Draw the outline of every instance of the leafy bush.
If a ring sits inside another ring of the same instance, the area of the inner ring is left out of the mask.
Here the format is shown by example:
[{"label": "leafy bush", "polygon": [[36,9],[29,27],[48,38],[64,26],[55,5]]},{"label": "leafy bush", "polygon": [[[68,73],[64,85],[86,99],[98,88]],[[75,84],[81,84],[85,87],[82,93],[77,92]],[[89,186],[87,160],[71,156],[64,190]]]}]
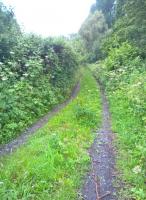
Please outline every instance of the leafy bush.
[{"label": "leafy bush", "polygon": [[108,70],[114,70],[121,67],[122,66],[124,67],[132,60],[137,56],[138,56],[138,50],[132,46],[127,42],[123,42],[119,48],[112,48],[109,52],[108,56],[105,60],[104,63],[107,67]]},{"label": "leafy bush", "polygon": [[64,100],[69,94],[72,87],[76,81],[75,77],[78,64],[78,60],[76,55],[71,48],[67,45],[65,41],[61,39],[43,39],[37,36],[33,35],[27,35],[19,38],[19,44],[12,50],[14,50],[10,58],[5,60],[5,62],[1,62],[0,67],[0,81],[1,79],[0,88],[1,92],[0,101],[0,124],[1,130],[0,139],[0,143],[5,143],[18,135],[25,128],[49,110],[55,105]]}]

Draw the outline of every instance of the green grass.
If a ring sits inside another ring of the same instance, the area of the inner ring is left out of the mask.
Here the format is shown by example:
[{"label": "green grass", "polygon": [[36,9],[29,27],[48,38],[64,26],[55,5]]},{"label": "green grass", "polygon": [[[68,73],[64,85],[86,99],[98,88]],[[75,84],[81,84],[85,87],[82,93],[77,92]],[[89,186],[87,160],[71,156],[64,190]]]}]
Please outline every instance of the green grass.
[{"label": "green grass", "polygon": [[82,78],[81,79],[81,89],[76,99],[72,101],[69,105],[54,117],[53,117],[45,127],[41,129],[33,136],[29,140],[26,144],[11,155],[1,158],[0,163],[0,198],[3,200],[28,199],[33,200],[74,200],[78,198],[78,189],[82,187],[81,183],[89,164],[90,160],[87,151],[93,141],[94,135],[92,131],[100,125],[101,113],[101,102],[98,88],[95,80],[89,71],[84,69]]},{"label": "green grass", "polygon": [[146,154],[146,143],[145,145],[146,137],[146,133],[145,129],[142,125],[141,121],[139,117],[134,115],[132,108],[131,110],[131,105],[127,97],[124,92],[120,91],[116,91],[114,94],[110,94],[109,97],[112,116],[113,127],[113,131],[116,132],[117,137],[116,144],[118,151],[117,163],[117,167],[120,176],[118,181],[125,183],[119,194],[119,200],[132,200],[130,199],[139,200],[146,200],[146,187],[145,182],[146,162],[145,158]]}]

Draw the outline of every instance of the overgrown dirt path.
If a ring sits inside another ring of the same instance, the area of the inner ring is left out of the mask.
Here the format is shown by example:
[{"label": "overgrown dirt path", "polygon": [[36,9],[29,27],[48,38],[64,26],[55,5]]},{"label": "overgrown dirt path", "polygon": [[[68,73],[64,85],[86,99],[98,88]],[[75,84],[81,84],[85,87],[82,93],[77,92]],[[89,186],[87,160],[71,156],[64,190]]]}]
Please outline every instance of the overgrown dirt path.
[{"label": "overgrown dirt path", "polygon": [[114,174],[114,169],[115,159],[114,149],[112,143],[114,136],[114,135],[111,130],[110,114],[109,112],[108,103],[103,89],[101,85],[99,83],[102,101],[102,114],[102,125],[101,129],[97,132],[97,137],[94,142],[94,143],[89,151],[91,158],[92,163],[91,164],[91,169],[85,181],[85,184],[83,188],[82,195],[84,200],[116,200],[115,190],[113,186]]},{"label": "overgrown dirt path", "polygon": [[43,127],[48,121],[51,118],[57,113],[70,103],[77,95],[80,89],[80,83],[78,82],[73,89],[69,99],[68,99],[63,103],[57,106],[51,111],[49,113],[39,120],[33,125],[29,128],[24,131],[19,137],[7,144],[2,146],[0,146],[0,156],[4,155],[5,154],[13,152],[15,150],[22,145],[28,140],[29,136],[33,134],[39,129]]}]

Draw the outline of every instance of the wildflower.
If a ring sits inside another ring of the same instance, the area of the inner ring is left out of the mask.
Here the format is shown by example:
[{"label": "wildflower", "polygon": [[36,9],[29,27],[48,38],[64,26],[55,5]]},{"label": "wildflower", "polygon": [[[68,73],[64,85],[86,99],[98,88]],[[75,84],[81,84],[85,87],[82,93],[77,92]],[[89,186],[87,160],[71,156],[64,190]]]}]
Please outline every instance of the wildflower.
[{"label": "wildflower", "polygon": [[6,77],[2,77],[2,81],[5,81],[9,78]]},{"label": "wildflower", "polygon": [[24,73],[23,76],[27,77],[29,75],[26,73]]},{"label": "wildflower", "polygon": [[141,173],[141,171],[142,171],[140,166],[138,165],[134,167],[132,171],[136,174]]},{"label": "wildflower", "polygon": [[28,65],[26,62],[25,67],[29,67],[29,63]]}]

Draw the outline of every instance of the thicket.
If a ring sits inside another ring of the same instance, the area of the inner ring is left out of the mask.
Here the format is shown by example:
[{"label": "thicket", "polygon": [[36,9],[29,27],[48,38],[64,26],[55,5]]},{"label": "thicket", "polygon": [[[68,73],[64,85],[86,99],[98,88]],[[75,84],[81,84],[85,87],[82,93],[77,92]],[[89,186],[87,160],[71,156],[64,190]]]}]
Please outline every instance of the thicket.
[{"label": "thicket", "polygon": [[12,10],[8,9],[1,2],[0,7],[0,144],[7,142],[18,135],[24,129],[55,105],[64,100],[69,94],[71,89],[75,83],[76,79],[76,72],[78,65],[78,59],[76,53],[64,39],[50,38],[42,38],[39,36],[26,34],[22,33],[16,20]]},{"label": "thicket", "polygon": [[[124,184],[117,198],[122,200],[131,199],[142,200],[146,199],[146,187],[145,183],[146,165],[146,147],[145,143],[146,139],[146,133],[145,129],[146,125],[146,86],[145,82],[146,72],[146,30],[146,2],[143,0],[117,0],[111,10],[113,20],[111,30],[107,32],[106,37],[101,42],[101,47],[103,60],[97,64],[96,74],[105,87],[109,98],[113,124],[113,129],[117,134],[117,143],[119,152],[118,159],[118,168],[121,173],[121,178]],[[104,4],[107,1],[103,1]],[[108,5],[106,4],[102,6]]]}]

